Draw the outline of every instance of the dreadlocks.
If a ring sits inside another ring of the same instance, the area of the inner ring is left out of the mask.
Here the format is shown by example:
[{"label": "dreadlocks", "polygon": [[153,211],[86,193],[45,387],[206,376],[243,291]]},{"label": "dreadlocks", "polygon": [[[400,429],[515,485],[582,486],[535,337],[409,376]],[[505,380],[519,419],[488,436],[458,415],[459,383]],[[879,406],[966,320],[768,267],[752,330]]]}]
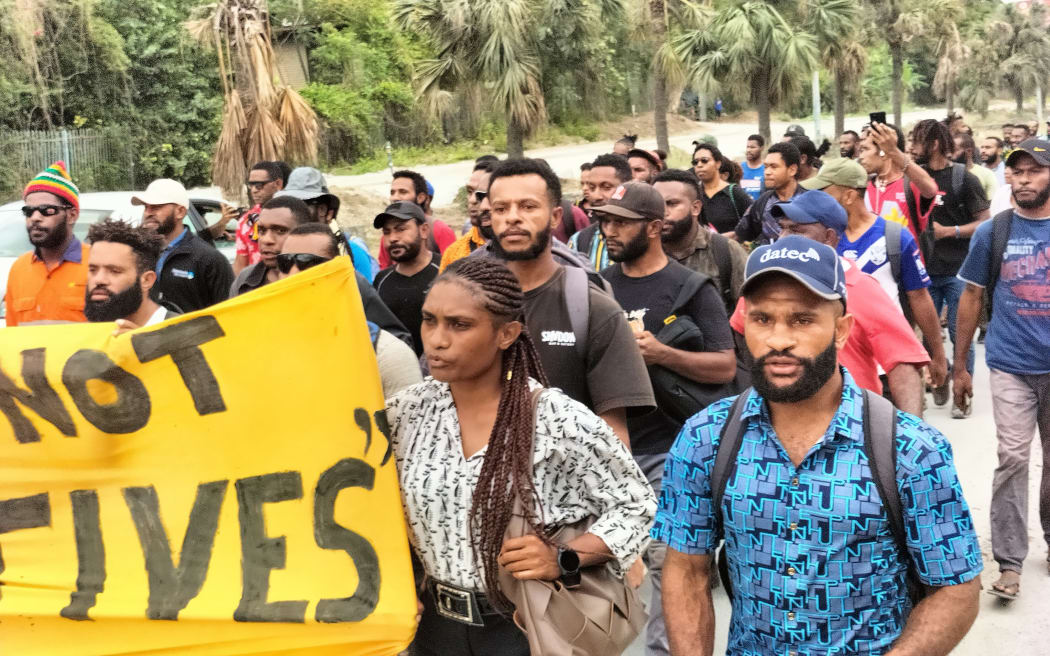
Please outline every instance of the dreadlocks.
[{"label": "dreadlocks", "polygon": [[[470,517],[470,532],[475,560],[483,566],[487,594],[496,606],[508,609],[512,607],[499,588],[498,560],[507,527],[511,519],[515,498],[520,498],[529,524],[538,537],[548,544],[553,544],[545,529],[538,495],[533,483],[533,408],[528,379],[533,377],[545,387],[549,385],[532,340],[524,326],[522,332],[503,354],[502,366],[506,373],[501,378],[501,395],[496,417],[474,493]],[[523,317],[524,295],[516,276],[501,262],[487,258],[464,258],[453,263],[433,283],[454,282],[465,287],[499,323],[519,320]]]},{"label": "dreadlocks", "polygon": [[932,119],[927,119],[918,122],[912,130],[912,143],[921,144],[925,147],[925,154],[927,158],[935,152],[939,152],[947,159],[951,160],[954,147],[954,141],[947,125],[943,122]]}]

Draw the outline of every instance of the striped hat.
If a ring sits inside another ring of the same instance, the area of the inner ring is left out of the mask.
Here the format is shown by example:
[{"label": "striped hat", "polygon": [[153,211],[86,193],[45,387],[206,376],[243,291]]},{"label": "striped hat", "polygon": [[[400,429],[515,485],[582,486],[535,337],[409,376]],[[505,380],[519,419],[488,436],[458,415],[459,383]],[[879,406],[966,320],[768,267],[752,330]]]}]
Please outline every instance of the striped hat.
[{"label": "striped hat", "polygon": [[64,200],[74,207],[79,209],[79,191],[70,176],[63,161],[57,161],[50,166],[29,182],[24,191],[23,198],[34,192],[49,192]]}]

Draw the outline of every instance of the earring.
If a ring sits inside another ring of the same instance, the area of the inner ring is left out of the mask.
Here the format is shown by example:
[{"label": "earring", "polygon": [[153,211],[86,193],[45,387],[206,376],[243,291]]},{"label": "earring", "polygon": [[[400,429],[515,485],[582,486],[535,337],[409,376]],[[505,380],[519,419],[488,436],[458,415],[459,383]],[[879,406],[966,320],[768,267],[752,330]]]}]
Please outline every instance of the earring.
[{"label": "earring", "polygon": [[879,156],[882,157],[886,156],[885,155],[885,152],[881,150],[879,152]]}]

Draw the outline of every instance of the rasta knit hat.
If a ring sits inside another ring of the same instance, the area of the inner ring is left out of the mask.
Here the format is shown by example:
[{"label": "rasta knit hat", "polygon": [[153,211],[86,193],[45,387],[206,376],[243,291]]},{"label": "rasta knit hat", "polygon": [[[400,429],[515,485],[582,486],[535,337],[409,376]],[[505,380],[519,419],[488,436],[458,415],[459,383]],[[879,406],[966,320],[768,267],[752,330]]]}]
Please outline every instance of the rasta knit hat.
[{"label": "rasta knit hat", "polygon": [[64,200],[75,208],[79,208],[79,190],[72,180],[63,161],[57,161],[42,172],[29,182],[24,191],[23,198],[34,192],[48,192]]}]

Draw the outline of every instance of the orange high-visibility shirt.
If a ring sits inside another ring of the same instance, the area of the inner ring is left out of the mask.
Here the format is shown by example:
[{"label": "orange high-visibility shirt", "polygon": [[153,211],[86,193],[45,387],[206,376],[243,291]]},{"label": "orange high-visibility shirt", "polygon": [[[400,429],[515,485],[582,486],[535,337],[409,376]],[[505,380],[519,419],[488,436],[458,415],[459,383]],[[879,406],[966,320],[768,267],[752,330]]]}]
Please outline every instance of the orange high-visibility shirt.
[{"label": "orange high-visibility shirt", "polygon": [[19,257],[10,269],[5,297],[7,326],[15,326],[27,322],[45,320],[72,321],[87,321],[84,312],[89,246],[81,243],[74,237],[59,264],[49,271],[46,264],[37,256],[35,251],[26,253]]}]

